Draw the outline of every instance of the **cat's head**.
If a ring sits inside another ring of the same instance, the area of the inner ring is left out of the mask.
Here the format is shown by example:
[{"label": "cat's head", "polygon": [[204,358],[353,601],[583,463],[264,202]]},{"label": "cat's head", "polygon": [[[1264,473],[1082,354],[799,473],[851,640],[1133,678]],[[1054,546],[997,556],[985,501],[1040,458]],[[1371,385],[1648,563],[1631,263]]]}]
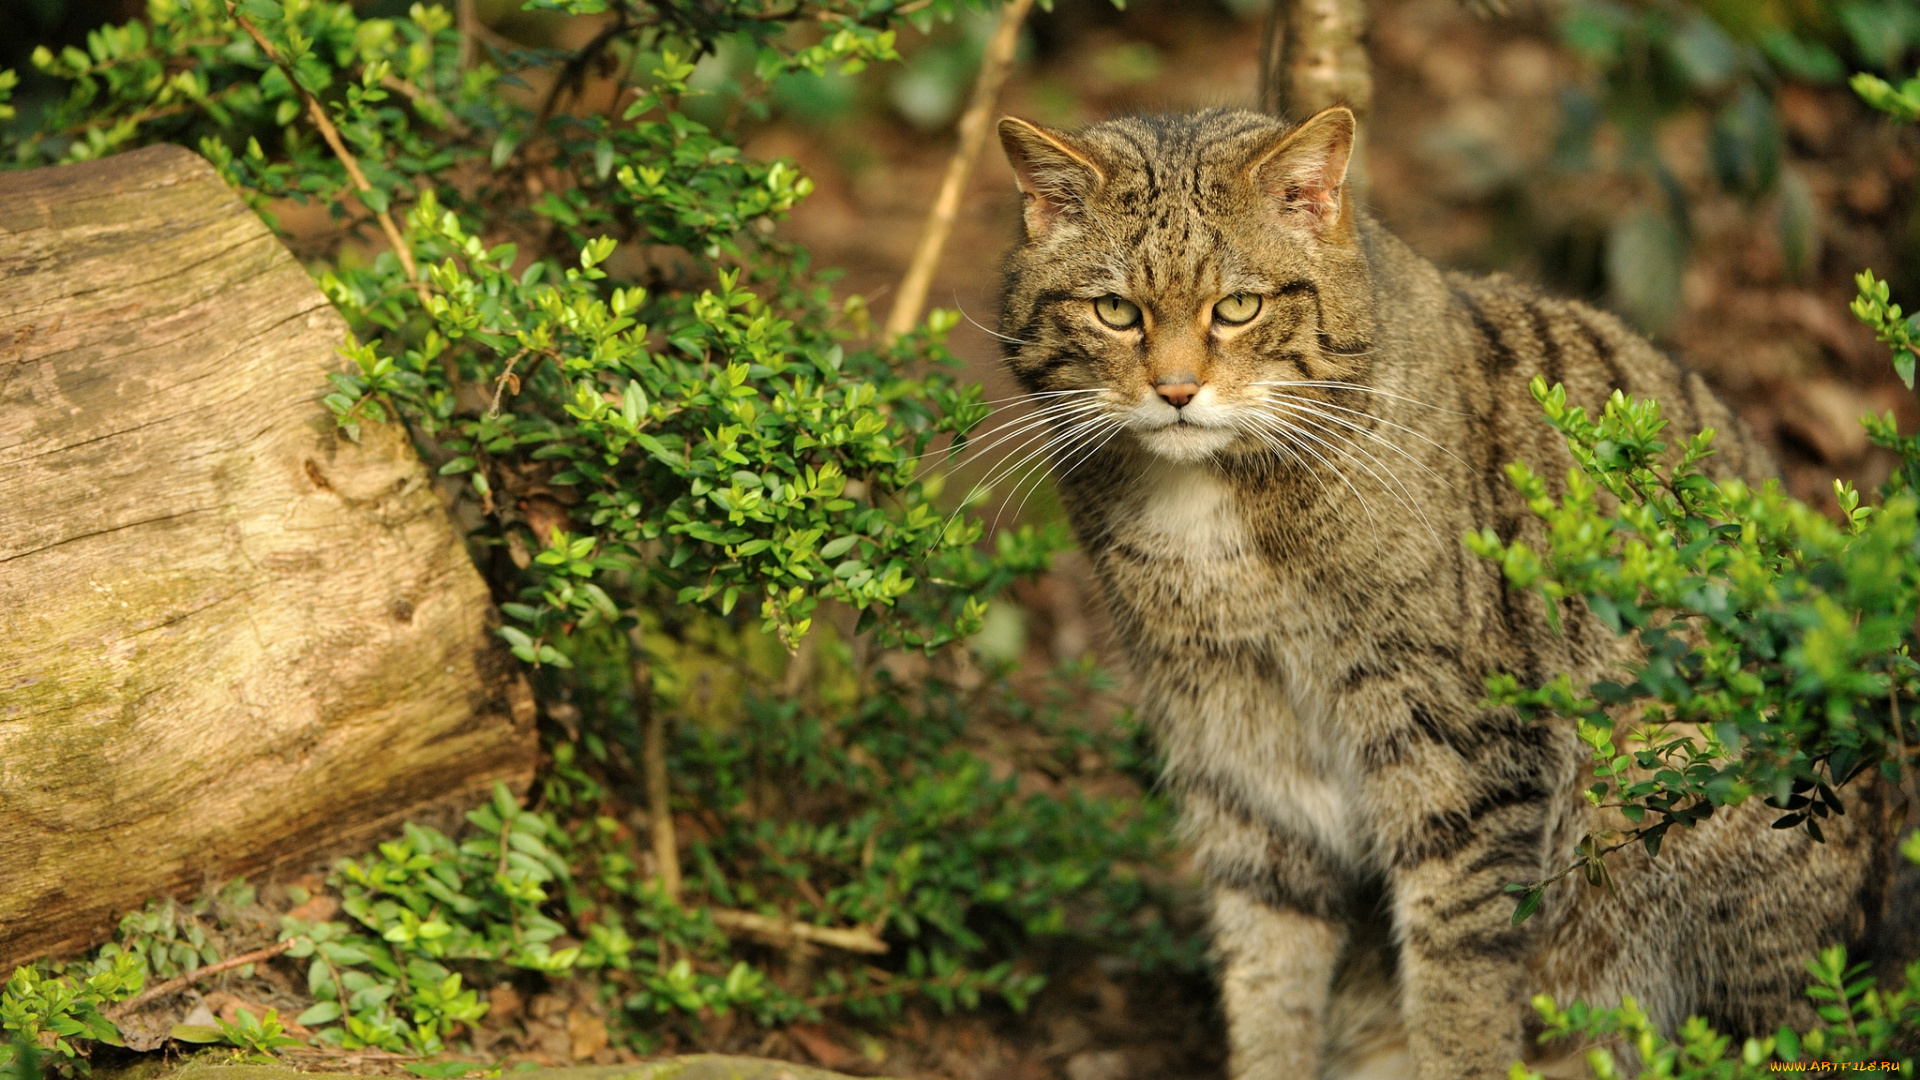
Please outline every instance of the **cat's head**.
[{"label": "cat's head", "polygon": [[[1270,420],[1277,383],[1325,382],[1351,376],[1367,350],[1373,312],[1366,262],[1344,181],[1356,130],[1352,112],[1336,106],[1296,126],[1240,109],[1110,120],[1073,132],[1054,131],[1011,117],[998,129],[1024,198],[1023,241],[1007,258],[1002,325],[1011,372],[1059,422],[1085,434],[1062,445],[1121,436],[1164,458],[1188,462],[1228,452],[1269,452],[1278,446]],[[1287,396],[1316,396],[1311,387],[1293,387]]]}]

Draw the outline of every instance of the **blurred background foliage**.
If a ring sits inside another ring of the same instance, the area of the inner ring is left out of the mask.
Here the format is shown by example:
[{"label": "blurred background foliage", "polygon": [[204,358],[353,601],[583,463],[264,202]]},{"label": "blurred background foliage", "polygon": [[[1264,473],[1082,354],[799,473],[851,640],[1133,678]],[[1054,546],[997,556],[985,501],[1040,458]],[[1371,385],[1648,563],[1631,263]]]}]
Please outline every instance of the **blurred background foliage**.
[{"label": "blurred background foliage", "polygon": [[[835,1067],[931,1075],[1068,1075],[1077,1080],[1218,1075],[1217,1037],[1191,880],[1186,877],[1084,565],[1070,550],[1045,563],[1043,538],[1061,519],[1043,476],[1002,478],[980,514],[990,535],[1036,525],[993,586],[978,633],[938,654],[886,648],[831,603],[793,655],[747,606],[724,614],[651,595],[632,636],[609,625],[554,625],[551,643],[573,667],[543,666],[538,683],[549,759],[527,829],[567,874],[536,907],[558,926],[553,943],[600,943],[570,959],[596,978],[564,980],[551,957],[501,968],[453,963],[491,1003],[469,1032],[479,1053],[551,1061],[696,1045],[810,1058]],[[1870,266],[1910,308],[1920,286],[1919,139],[1864,108],[1844,85],[1856,69],[1902,79],[1920,63],[1920,0],[1513,0],[1509,14],[1484,19],[1454,0],[1377,0],[1370,6],[1376,82],[1365,199],[1388,224],[1445,267],[1512,273],[1611,306],[1703,372],[1779,452],[1795,495],[1825,505],[1836,474],[1868,489],[1887,478],[1895,459],[1859,434],[1858,415],[1892,409],[1906,431],[1920,420],[1871,338],[1844,313],[1855,270]],[[751,162],[791,159],[814,186],[772,234],[789,249],[852,347],[898,281],[931,200],[994,15],[965,7],[900,27],[900,62],[759,76],[760,46],[739,34],[702,39],[678,111],[731,139]],[[1061,0],[1029,21],[1004,110],[1066,126],[1125,111],[1253,101],[1262,0]],[[193,919],[146,912],[121,934],[129,954],[193,936],[184,967],[249,948],[247,912],[304,912],[302,925],[347,953],[405,923],[397,910],[348,921],[315,900],[353,899],[369,875],[393,874],[395,897],[420,899],[408,860],[461,858],[423,833],[344,869],[202,906]],[[1014,394],[996,366],[994,279],[1017,214],[1010,173],[990,152],[970,189],[931,300],[964,313],[948,340],[960,382],[985,382],[989,402]],[[667,756],[691,912],[709,905],[825,924],[878,926],[896,947],[883,959],[723,933],[649,894],[643,719],[654,710],[672,718]],[[68,83],[31,62],[35,46],[89,48],[88,32],[143,16],[140,0],[0,0],[0,68],[19,71],[11,130],[32,131],[66,95]],[[588,45],[606,18],[475,0],[489,48],[552,63]],[[276,199],[269,207],[315,271],[368,266],[373,245],[342,241],[319,208]],[[571,108],[587,113],[619,79],[646,80],[659,55],[631,52],[588,66]],[[366,961],[358,999],[366,1045],[418,1046],[380,1010],[379,987],[401,983]],[[1010,451],[985,440],[930,497],[950,509]],[[481,940],[525,899],[489,894],[466,930]],[[237,991],[299,1014],[313,999],[245,982]],[[461,527],[484,533],[477,494],[448,483]],[[355,2],[358,18],[409,20],[410,0]],[[497,584],[516,580],[505,546],[475,546]],[[818,29],[789,28],[786,47],[818,45]],[[645,254],[679,274],[692,263],[655,247]],[[117,970],[105,955],[83,972],[104,980]],[[473,1009],[428,1001],[423,1016]],[[988,423],[1018,422],[1013,404]]]}]

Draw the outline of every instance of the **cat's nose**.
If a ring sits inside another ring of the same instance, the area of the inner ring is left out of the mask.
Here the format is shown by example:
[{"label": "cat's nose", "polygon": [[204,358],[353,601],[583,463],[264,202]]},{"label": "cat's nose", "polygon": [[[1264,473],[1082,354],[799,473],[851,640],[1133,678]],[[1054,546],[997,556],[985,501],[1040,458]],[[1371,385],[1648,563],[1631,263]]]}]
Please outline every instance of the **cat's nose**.
[{"label": "cat's nose", "polygon": [[1184,408],[1197,395],[1199,387],[1196,383],[1189,381],[1155,386],[1156,391],[1163,399],[1176,408]]}]

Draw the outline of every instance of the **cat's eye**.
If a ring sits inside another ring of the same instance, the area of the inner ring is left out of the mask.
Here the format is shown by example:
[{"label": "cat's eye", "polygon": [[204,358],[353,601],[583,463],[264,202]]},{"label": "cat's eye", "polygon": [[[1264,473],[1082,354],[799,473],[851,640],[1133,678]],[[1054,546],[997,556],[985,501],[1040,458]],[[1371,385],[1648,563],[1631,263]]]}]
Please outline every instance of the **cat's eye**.
[{"label": "cat's eye", "polygon": [[1216,322],[1228,325],[1244,324],[1252,319],[1261,311],[1262,299],[1258,294],[1238,293],[1224,298],[1214,305],[1213,312]]},{"label": "cat's eye", "polygon": [[1116,295],[1109,295],[1096,299],[1093,303],[1095,313],[1102,323],[1112,329],[1121,330],[1134,328],[1141,322],[1141,310],[1137,305]]}]

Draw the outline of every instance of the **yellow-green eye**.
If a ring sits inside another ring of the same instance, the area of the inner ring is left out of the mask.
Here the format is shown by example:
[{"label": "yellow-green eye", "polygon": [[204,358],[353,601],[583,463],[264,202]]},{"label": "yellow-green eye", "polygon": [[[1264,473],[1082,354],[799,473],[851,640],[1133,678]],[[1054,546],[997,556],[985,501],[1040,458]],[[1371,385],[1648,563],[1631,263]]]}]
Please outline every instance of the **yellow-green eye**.
[{"label": "yellow-green eye", "polygon": [[1216,321],[1223,324],[1234,325],[1244,324],[1254,318],[1261,311],[1262,299],[1258,294],[1237,293],[1223,299],[1214,305],[1213,312]]},{"label": "yellow-green eye", "polygon": [[1095,312],[1100,321],[1110,328],[1120,330],[1131,329],[1141,322],[1141,312],[1137,305],[1116,295],[1109,295],[1096,299],[1093,303]]}]

